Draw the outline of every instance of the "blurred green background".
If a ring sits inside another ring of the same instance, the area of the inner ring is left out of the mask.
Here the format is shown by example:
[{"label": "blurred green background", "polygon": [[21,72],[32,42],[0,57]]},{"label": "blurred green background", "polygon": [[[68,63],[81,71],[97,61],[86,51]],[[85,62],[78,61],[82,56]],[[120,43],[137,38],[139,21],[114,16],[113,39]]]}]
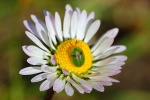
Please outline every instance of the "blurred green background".
[{"label": "blurred green background", "polygon": [[101,93],[93,90],[91,94],[86,94],[82,95],[77,92],[71,97],[69,97],[63,92],[54,95],[53,100],[107,100],[150,100],[150,0],[0,0],[0,62],[0,100],[43,100],[45,92],[39,92],[39,87],[41,83],[31,83],[30,80],[33,76],[22,76],[18,74],[18,73],[21,68],[29,66],[29,65],[26,61],[27,57],[22,50],[22,45],[33,44],[27,37],[24,33],[26,29],[23,24],[24,19],[31,21],[30,16],[31,14],[35,14],[40,18],[44,20],[43,14],[42,10],[48,10],[54,15],[54,11],[58,11],[62,19],[63,19],[66,4],[71,4],[73,8],[78,7],[83,10],[85,9],[89,12],[94,11],[96,15],[96,19],[100,19],[102,23],[97,35],[101,35],[109,29],[116,27],[120,28],[119,34],[116,39],[114,44],[122,44],[127,46],[127,50],[123,54],[127,55],[128,59],[126,65],[123,66],[122,73],[113,77],[121,81],[119,84],[114,84],[110,87],[105,87],[105,92]]}]

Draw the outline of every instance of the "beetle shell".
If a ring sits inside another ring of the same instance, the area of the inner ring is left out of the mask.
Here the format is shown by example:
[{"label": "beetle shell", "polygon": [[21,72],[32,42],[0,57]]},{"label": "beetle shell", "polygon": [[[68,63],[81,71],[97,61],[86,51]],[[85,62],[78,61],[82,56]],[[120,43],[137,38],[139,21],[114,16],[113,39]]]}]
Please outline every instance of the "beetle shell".
[{"label": "beetle shell", "polygon": [[70,52],[70,56],[71,60],[75,66],[79,67],[83,65],[84,63],[85,58],[83,53],[81,49],[79,48],[73,48]]}]

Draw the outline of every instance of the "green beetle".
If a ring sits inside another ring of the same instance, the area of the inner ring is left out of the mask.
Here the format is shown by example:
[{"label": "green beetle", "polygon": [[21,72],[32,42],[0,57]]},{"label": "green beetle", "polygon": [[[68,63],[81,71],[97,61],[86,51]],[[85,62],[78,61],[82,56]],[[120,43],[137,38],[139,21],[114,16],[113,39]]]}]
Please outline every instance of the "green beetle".
[{"label": "green beetle", "polygon": [[75,66],[79,67],[83,65],[84,63],[85,58],[83,53],[81,49],[79,48],[73,48],[70,52],[70,56],[72,61]]}]

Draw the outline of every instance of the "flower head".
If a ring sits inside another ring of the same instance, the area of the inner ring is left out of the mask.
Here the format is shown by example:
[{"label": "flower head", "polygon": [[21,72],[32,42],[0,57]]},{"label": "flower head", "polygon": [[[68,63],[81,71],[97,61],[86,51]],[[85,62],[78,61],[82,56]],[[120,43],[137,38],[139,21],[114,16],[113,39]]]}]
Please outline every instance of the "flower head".
[{"label": "flower head", "polygon": [[30,57],[26,61],[33,66],[23,68],[19,73],[23,75],[39,74],[31,79],[31,82],[36,82],[43,81],[40,87],[40,91],[44,91],[50,89],[48,88],[53,88],[54,91],[59,92],[63,90],[71,97],[74,93],[74,88],[78,90],[81,93],[90,93],[94,88],[98,91],[103,92],[104,90],[104,86],[108,86],[112,85],[112,82],[120,82],[110,77],[119,73],[122,65],[124,65],[124,61],[128,58],[123,55],[115,56],[110,56],[113,54],[120,53],[126,49],[124,45],[111,46],[118,32],[118,28],[111,29],[104,34],[97,42],[90,46],[88,44],[91,39],[97,32],[100,26],[100,20],[94,20],[94,11],[88,15],[87,14],[86,10],[81,11],[78,7],[74,12],[70,5],[66,5],[66,9],[63,23],[62,23],[59,15],[56,11],[54,18],[48,11],[44,11],[45,23],[38,18],[34,15],[30,15],[35,24],[33,24],[25,20],[24,23],[25,27],[30,31],[25,31],[26,35],[38,46],[31,45],[27,46],[26,45],[22,47],[24,52]]}]

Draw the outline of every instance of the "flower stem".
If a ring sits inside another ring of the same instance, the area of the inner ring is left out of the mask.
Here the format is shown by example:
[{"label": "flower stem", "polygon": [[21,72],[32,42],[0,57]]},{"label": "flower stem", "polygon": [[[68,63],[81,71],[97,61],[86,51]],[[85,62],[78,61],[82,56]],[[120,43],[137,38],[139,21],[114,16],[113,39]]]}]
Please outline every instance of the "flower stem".
[{"label": "flower stem", "polygon": [[45,96],[44,100],[52,100],[52,98],[55,92],[54,93],[53,88],[50,88],[47,92]]}]

